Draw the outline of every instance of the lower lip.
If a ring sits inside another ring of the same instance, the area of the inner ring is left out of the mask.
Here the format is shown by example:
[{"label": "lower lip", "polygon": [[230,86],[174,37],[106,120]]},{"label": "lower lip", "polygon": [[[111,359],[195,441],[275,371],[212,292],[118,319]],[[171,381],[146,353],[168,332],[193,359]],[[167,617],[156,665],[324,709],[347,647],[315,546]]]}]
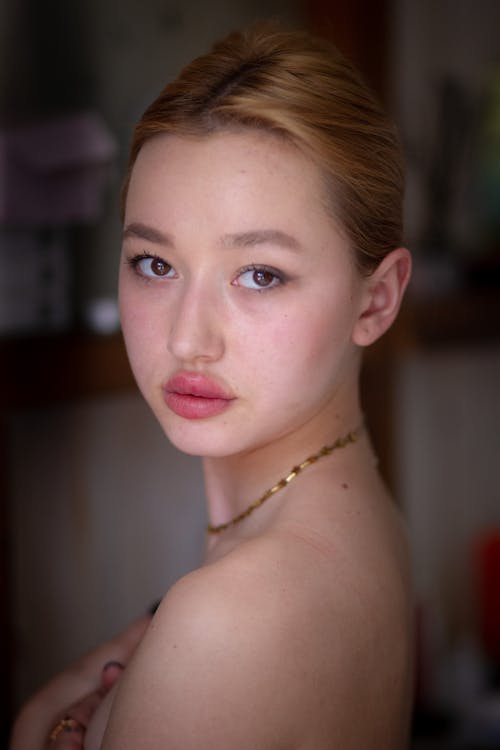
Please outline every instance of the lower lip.
[{"label": "lower lip", "polygon": [[165,392],[165,401],[170,410],[177,415],[187,419],[201,419],[216,416],[226,410],[231,403],[231,399],[215,398],[208,398],[173,392]]}]

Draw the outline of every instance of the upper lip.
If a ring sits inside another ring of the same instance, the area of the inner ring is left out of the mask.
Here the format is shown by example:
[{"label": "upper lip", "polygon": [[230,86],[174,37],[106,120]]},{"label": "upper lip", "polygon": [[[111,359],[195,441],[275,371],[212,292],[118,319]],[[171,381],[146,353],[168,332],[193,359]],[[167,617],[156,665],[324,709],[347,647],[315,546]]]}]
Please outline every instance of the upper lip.
[{"label": "upper lip", "polygon": [[164,385],[163,387],[166,392],[195,396],[203,398],[215,398],[229,400],[233,398],[232,394],[212,378],[200,373],[185,371],[179,371],[172,376]]}]

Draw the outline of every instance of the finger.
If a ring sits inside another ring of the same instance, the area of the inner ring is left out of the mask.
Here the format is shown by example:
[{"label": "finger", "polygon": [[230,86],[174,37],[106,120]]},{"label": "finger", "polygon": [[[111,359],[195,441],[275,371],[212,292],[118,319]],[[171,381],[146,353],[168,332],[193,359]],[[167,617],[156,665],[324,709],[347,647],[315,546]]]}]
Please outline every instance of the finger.
[{"label": "finger", "polygon": [[114,661],[124,664],[128,663],[135,649],[141,640],[145,631],[151,622],[151,616],[146,616],[136,621],[123,632],[110,641],[81,658],[75,665],[77,671],[93,676],[100,673],[102,666],[110,661]]},{"label": "finger", "polygon": [[123,633],[84,656],[63,672],[53,678],[30,699],[18,714],[11,733],[11,750],[24,750],[44,747],[45,740],[58,717],[64,716],[68,705],[79,700],[79,696],[87,694],[96,689],[100,684],[103,665],[111,660],[124,664],[128,663],[132,654],[150,623],[152,616],[144,616],[136,621]]},{"label": "finger", "polygon": [[85,728],[78,721],[71,717],[68,717],[61,720],[53,729],[45,745],[46,750],[81,750],[84,746]]},{"label": "finger", "polygon": [[[56,730],[51,732],[51,740],[58,739],[60,734],[74,735],[85,734],[90,719],[106,694],[117,680],[123,671],[124,667],[118,662],[108,662],[103,669],[101,677],[101,686],[87,695],[75,702],[67,709],[66,716],[56,726]],[[72,743],[76,742],[76,737],[65,737],[67,743]]]},{"label": "finger", "polygon": [[119,662],[115,661],[109,661],[103,668],[101,676],[101,688],[106,692],[110,690],[111,688],[117,681],[121,675],[124,669],[124,665]]},{"label": "finger", "polygon": [[98,689],[85,696],[71,705],[67,710],[65,717],[58,722],[51,731],[45,747],[55,750],[77,750],[83,746],[83,742],[86,730],[91,717],[102,700],[105,693],[103,689]]},{"label": "finger", "polygon": [[[104,693],[100,688],[92,692],[70,705],[65,712],[65,717],[60,720],[59,724],[67,719],[72,719],[78,726],[78,728],[84,732],[87,727],[91,717],[102,700]],[[69,727],[65,727],[69,732],[77,727]]]}]

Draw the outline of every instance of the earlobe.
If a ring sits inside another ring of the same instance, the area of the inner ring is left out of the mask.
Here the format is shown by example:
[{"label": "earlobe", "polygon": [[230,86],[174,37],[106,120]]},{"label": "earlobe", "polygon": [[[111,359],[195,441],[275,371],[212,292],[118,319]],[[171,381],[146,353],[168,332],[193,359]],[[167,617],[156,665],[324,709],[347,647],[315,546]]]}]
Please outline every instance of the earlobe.
[{"label": "earlobe", "polygon": [[370,345],[386,332],[396,318],[411,272],[411,256],[407,248],[398,248],[387,255],[370,277],[366,281],[366,289],[360,315],[353,330],[353,341],[356,345],[364,347]]}]

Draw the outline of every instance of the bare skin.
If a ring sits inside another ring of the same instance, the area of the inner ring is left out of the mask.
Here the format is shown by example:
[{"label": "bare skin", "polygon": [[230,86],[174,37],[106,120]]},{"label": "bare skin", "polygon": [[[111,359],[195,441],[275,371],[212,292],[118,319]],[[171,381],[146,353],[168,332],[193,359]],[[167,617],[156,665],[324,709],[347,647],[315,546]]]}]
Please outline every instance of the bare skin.
[{"label": "bare skin", "polygon": [[[362,424],[358,385],[361,350],[382,335],[395,318],[411,270],[408,252],[401,247],[391,252],[368,278],[358,274],[345,236],[325,210],[318,168],[291,146],[268,134],[222,132],[202,139],[161,136],[144,145],[133,170],[127,202],[120,286],[122,322],[131,364],[141,390],[170,440],[182,451],[203,456],[208,514],[214,525],[231,519],[306,457]],[[182,579],[168,592],[117,687],[105,697],[89,722],[85,750],[198,750],[202,748],[250,750],[403,750],[407,745],[412,679],[412,604],[405,536],[400,518],[380,479],[366,430],[357,441],[314,464],[239,525],[208,539],[205,564]],[[227,395],[225,408],[207,419],[178,414],[165,400],[165,384],[179,374],[210,379]]]},{"label": "bare skin", "polygon": [[[265,133],[220,133],[201,140],[163,136],[145,145],[133,170],[126,207],[124,255],[120,284],[122,321],[132,366],[140,387],[170,439],[182,450],[202,454],[209,516],[215,524],[233,517],[308,455],[361,424],[358,383],[361,348],[376,340],[394,320],[409,273],[409,254],[402,248],[390,253],[369,278],[361,277],[353,263],[351,248],[325,209],[317,167],[291,146]],[[377,474],[366,432],[359,442],[322,459],[240,524],[209,541],[206,564],[180,581],[166,597],[121,684],[104,737],[103,750],[135,748],[236,748],[243,750],[401,749],[406,745],[411,683],[411,604],[406,547],[400,522]],[[227,410],[211,419],[186,419],[165,407],[160,383],[180,369],[216,378],[232,399]],[[154,257],[159,257],[168,273],[158,276]],[[146,255],[130,273],[130,261]],[[250,269],[265,269],[263,281]]]},{"label": "bare skin", "polygon": [[[121,634],[84,656],[50,681],[27,702],[17,717],[11,734],[10,750],[40,750],[44,748],[48,735],[60,719],[67,715],[75,716],[87,726],[96,708],[103,700],[119,677],[121,670],[116,668],[114,664],[127,664],[150,622],[150,617],[144,617],[134,623]],[[59,739],[59,746],[63,739],[74,739],[67,736]],[[78,735],[78,740],[83,744],[83,737]],[[73,709],[78,704],[76,714]],[[78,705],[83,701],[83,706]]]},{"label": "bare skin", "polygon": [[[210,546],[205,565],[176,584],[164,600],[125,678],[104,747],[196,747],[201,740],[193,724],[195,716],[205,737],[202,747],[281,748],[300,750],[331,748],[406,748],[411,694],[411,601],[405,538],[399,515],[378,478],[366,436],[348,454],[338,455],[311,469],[306,489],[305,475],[279,497],[273,497],[269,530],[262,536],[248,529],[243,537],[231,532]],[[100,748],[118,687],[94,696],[95,675],[108,655],[128,661],[128,647],[102,650],[59,681],[57,692],[60,706],[51,712],[56,690],[25,709],[12,749],[38,750],[59,715],[81,716],[86,711],[87,735],[60,735],[57,748]],[[160,723],[149,713],[160,701],[167,708]],[[89,691],[75,712],[67,698]],[[365,470],[360,477],[357,453],[365,456]],[[217,715],[216,727],[200,710]],[[133,637],[144,632],[145,622],[134,628]],[[324,485],[329,485],[329,502],[325,504]],[[308,508],[299,500],[307,489]],[[191,741],[185,734],[187,726],[193,729]]]},{"label": "bare skin", "polygon": [[[399,750],[407,746],[411,680],[411,601],[405,541],[400,519],[377,476],[366,437],[351,452],[324,460],[280,497],[264,534],[227,537],[209,552],[206,565],[180,581],[166,597],[123,682],[102,747],[260,748],[298,750],[382,748]],[[104,702],[95,717],[101,725],[110,708]],[[161,722],[157,718],[156,705],[163,706]],[[362,456],[364,468],[360,476],[359,467]],[[301,501],[307,491],[307,507]]]}]

